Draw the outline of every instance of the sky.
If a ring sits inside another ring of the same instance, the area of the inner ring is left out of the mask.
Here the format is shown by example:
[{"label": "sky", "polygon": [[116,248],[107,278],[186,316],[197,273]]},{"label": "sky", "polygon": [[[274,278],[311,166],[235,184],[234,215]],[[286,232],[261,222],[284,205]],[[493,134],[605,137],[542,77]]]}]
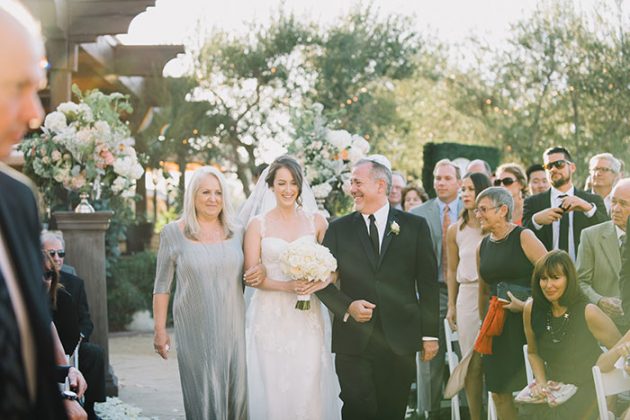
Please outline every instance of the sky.
[{"label": "sky", "polygon": [[[202,18],[204,28],[218,28],[230,31],[243,32],[248,28],[243,22],[252,21],[263,23],[269,20],[270,14],[282,8],[286,11],[293,11],[298,16],[304,16],[324,24],[331,22],[361,2],[351,0],[166,0],[157,0],[156,5],[135,18],[130,27],[128,34],[121,37],[123,42],[134,44],[185,43],[199,26],[197,22]],[[422,33],[430,33],[451,44],[462,44],[471,34],[486,40],[492,44],[501,43],[509,33],[510,24],[534,10],[539,0],[374,0],[370,3],[383,14],[396,13],[415,17],[416,29]],[[588,12],[602,2],[615,6],[615,0],[572,0],[578,7]],[[626,15],[630,6],[630,0],[622,0]]]}]

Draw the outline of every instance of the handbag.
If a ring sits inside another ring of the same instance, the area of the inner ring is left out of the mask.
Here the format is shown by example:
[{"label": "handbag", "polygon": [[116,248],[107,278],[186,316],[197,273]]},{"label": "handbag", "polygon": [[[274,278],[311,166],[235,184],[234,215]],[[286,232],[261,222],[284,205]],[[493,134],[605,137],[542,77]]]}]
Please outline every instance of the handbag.
[{"label": "handbag", "polygon": [[511,300],[507,293],[508,291],[516,298],[522,301],[526,301],[531,295],[531,287],[505,282],[499,282],[497,285],[497,297],[501,300],[508,302]]}]

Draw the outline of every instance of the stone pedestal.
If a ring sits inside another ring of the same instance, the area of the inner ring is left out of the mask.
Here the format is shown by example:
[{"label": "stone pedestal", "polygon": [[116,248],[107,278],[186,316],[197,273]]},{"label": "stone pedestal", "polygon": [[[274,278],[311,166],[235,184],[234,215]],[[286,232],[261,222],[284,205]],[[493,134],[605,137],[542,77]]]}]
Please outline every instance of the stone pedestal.
[{"label": "stone pedestal", "polygon": [[104,349],[106,372],[107,396],[118,396],[118,389],[117,380],[109,363],[108,340],[108,329],[105,242],[105,233],[109,226],[113,211],[102,211],[91,213],[77,213],[64,211],[53,213],[58,229],[63,232],[66,254],[65,263],[75,267],[78,276],[84,280],[87,297],[94,328],[90,341],[99,345]]}]

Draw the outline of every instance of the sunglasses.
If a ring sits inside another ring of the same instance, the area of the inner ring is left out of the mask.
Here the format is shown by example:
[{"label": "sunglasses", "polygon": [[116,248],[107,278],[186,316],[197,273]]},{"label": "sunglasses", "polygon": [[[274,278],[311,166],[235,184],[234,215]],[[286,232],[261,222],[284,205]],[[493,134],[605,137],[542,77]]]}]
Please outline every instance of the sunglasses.
[{"label": "sunglasses", "polygon": [[500,179],[495,179],[494,182],[494,186],[500,186],[503,184],[504,186],[508,186],[512,185],[515,181],[514,179],[507,177],[506,178]]},{"label": "sunglasses", "polygon": [[53,276],[54,276],[55,272],[54,270],[49,270],[44,273],[45,280],[52,280]]},{"label": "sunglasses", "polygon": [[65,256],[65,251],[63,250],[48,250],[47,253],[52,257],[56,256],[55,255],[55,254],[59,256],[60,258],[64,258]]},{"label": "sunglasses", "polygon": [[552,162],[545,163],[543,166],[544,169],[548,171],[552,169],[552,168],[563,169],[566,165],[571,163],[570,161],[562,159]]}]

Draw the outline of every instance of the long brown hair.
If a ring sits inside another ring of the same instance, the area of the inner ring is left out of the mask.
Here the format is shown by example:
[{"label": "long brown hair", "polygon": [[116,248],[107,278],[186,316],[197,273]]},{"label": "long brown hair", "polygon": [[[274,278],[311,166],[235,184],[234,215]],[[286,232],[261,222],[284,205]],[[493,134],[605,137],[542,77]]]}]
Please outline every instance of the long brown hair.
[{"label": "long brown hair", "polygon": [[[57,294],[58,290],[63,287],[60,282],[60,274],[56,267],[54,262],[51,256],[47,252],[43,252],[44,256],[44,275],[47,279],[50,276],[51,283],[48,291],[51,304],[52,308],[56,310]],[[49,266],[50,268],[46,267]]]}]

